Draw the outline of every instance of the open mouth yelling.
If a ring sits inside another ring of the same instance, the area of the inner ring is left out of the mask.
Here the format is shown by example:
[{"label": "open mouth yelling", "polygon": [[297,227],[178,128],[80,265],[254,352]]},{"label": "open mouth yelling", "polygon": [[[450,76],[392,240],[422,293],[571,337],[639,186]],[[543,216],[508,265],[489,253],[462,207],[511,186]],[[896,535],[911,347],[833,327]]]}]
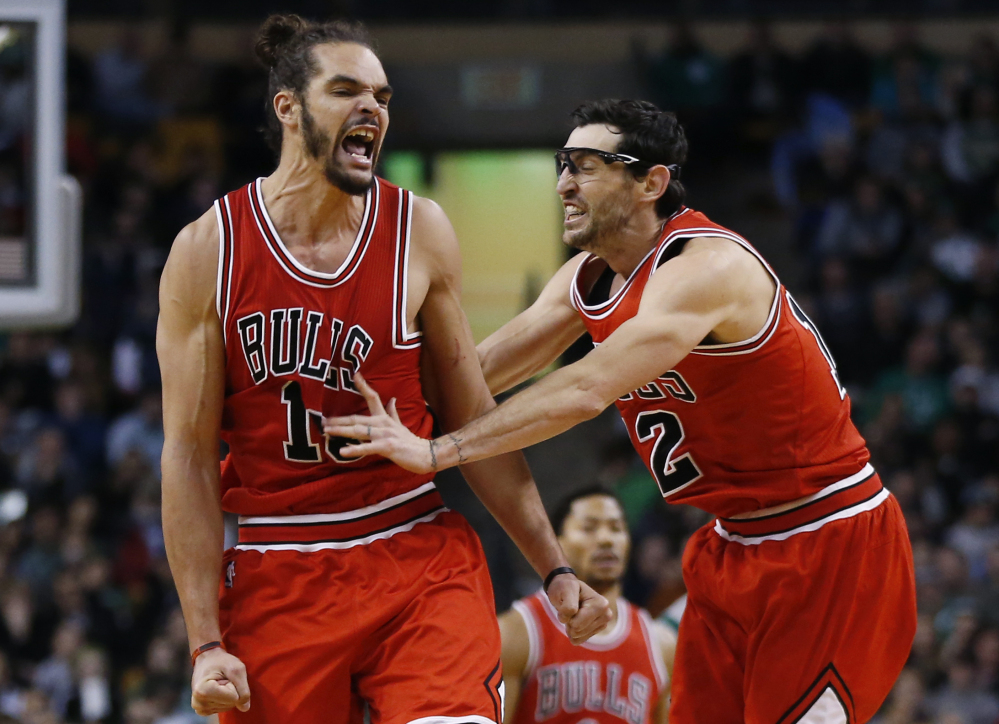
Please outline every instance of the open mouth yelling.
[{"label": "open mouth yelling", "polygon": [[375,141],[377,137],[377,129],[370,126],[357,126],[350,130],[341,143],[341,147],[355,165],[365,168],[371,167],[375,150]]},{"label": "open mouth yelling", "polygon": [[572,202],[564,203],[564,224],[568,226],[584,217],[586,212],[579,206]]}]

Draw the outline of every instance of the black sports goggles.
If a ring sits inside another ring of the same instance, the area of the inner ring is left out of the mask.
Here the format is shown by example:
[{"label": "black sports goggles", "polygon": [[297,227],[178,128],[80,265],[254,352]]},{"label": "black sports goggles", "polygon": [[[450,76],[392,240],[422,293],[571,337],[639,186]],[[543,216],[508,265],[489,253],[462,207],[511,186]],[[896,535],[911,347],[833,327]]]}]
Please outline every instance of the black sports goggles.
[{"label": "black sports goggles", "polygon": [[[580,172],[572,157],[573,154],[582,154],[593,155],[601,159],[606,164],[620,162],[628,165],[635,164],[648,168],[657,164],[649,163],[630,155],[615,153],[584,147],[564,147],[555,152],[555,158],[557,175],[560,179],[563,172],[567,167],[571,175],[575,175]],[[679,179],[680,168],[676,163],[665,166],[671,173],[674,179]]]}]

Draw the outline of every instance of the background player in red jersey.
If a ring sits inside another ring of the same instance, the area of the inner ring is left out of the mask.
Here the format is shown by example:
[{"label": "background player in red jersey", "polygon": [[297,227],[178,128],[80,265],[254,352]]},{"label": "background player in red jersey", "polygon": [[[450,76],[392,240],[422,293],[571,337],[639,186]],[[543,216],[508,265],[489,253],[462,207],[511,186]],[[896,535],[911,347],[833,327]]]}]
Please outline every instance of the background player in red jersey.
[{"label": "background player in red jersey", "polygon": [[[193,706],[199,714],[221,713],[222,722],[344,724],[357,716],[366,701],[374,724],[405,724],[412,721],[499,723],[501,710],[498,631],[488,573],[480,545],[464,519],[444,507],[429,475],[413,475],[380,458],[351,461],[339,455],[344,440],[321,435],[320,417],[365,409],[354,383],[363,368],[375,389],[392,398],[390,409],[423,436],[432,429],[428,400],[444,429],[454,429],[494,406],[481,372],[467,322],[460,308],[460,262],[455,235],[439,207],[373,176],[388,123],[390,88],[380,62],[359,27],[340,23],[316,24],[276,15],[262,27],[257,53],[269,68],[271,134],[281,155],[275,173],[217,201],[214,208],[179,234],[163,273],[157,342],[164,391],[163,511],[166,546],[194,653]],[[462,468],[468,481],[543,577],[566,564],[522,456],[516,453]],[[548,596],[575,641],[602,629],[610,615],[606,601],[568,573],[549,575]],[[239,543],[223,557],[223,509],[240,515]],[[220,431],[231,449],[220,479],[218,452]]]},{"label": "background player in red jersey", "polygon": [[364,388],[371,415],[328,418],[326,432],[367,441],[344,448],[344,455],[381,454],[412,470],[429,470],[480,459],[546,439],[617,404],[633,442],[668,501],[692,504],[719,517],[690,538],[683,558],[688,600],[680,627],[670,715],[674,724],[862,723],[874,715],[905,662],[915,632],[916,614],[912,556],[902,513],[870,465],[866,446],[850,419],[850,401],[820,335],[760,255],[742,237],[683,206],[684,190],[675,177],[686,155],[686,139],[674,116],[642,101],[600,101],[580,106],[566,147],[557,152],[558,190],[565,208],[563,242],[584,251],[557,272],[535,304],[480,345],[483,368],[493,393],[523,381],[549,364],[586,330],[597,345],[583,360],[556,371],[460,430],[428,442],[401,426],[370,389]]},{"label": "background player in red jersey", "polygon": [[576,724],[582,717],[605,724],[663,724],[668,720],[669,678],[673,665],[676,642],[675,633],[621,596],[621,583],[628,559],[631,540],[622,507],[614,495],[598,486],[581,490],[565,499],[552,516],[552,524],[570,564],[582,579],[609,600],[615,616],[604,631],[580,646],[573,646],[557,621],[556,614],[541,591],[514,603],[513,608],[499,617],[502,645],[503,678],[506,686],[505,721],[509,724],[545,722],[552,724]]}]

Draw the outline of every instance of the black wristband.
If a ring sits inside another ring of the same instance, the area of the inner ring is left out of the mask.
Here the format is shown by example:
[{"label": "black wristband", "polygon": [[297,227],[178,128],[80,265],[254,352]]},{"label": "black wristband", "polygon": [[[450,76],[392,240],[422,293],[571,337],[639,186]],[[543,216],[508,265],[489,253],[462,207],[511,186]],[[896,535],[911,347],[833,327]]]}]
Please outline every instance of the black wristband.
[{"label": "black wristband", "polygon": [[556,576],[564,574],[570,574],[575,576],[575,571],[570,567],[565,566],[561,567],[557,567],[550,572],[545,579],[543,585],[543,589],[546,594],[551,583]]}]

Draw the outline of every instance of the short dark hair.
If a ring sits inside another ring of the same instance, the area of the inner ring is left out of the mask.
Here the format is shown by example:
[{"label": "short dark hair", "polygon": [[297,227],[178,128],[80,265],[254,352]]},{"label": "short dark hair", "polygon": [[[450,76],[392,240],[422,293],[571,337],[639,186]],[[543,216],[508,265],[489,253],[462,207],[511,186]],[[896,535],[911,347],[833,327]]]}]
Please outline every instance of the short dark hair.
[{"label": "short dark hair", "polygon": [[314,46],[327,43],[353,43],[361,45],[375,52],[374,44],[365,27],[361,23],[339,20],[320,23],[310,21],[293,14],[269,16],[259,30],[255,47],[256,56],[268,70],[268,91],[265,105],[266,125],[263,130],[266,141],[275,154],[280,154],[283,130],[273,107],[273,98],[280,90],[291,90],[300,101],[304,100],[304,91],[309,81],[318,72],[312,52]]},{"label": "short dark hair", "polygon": [[[638,100],[605,99],[583,103],[571,114],[577,128],[596,123],[615,127],[621,131],[621,137],[615,152],[631,155],[650,165],[683,164],[686,160],[688,145],[684,130],[673,113],[661,110],[651,102]],[[686,190],[674,173],[666,190],[656,203],[656,214],[661,218],[667,218],[681,208],[686,197]],[[647,166],[629,165],[628,169],[638,177],[644,177]]]},{"label": "short dark hair", "polygon": [[573,504],[579,500],[595,496],[602,496],[614,499],[623,510],[624,506],[616,493],[608,488],[600,484],[593,484],[574,492],[559,502],[550,518],[553,529],[557,535],[562,535],[565,522],[571,512]]}]

